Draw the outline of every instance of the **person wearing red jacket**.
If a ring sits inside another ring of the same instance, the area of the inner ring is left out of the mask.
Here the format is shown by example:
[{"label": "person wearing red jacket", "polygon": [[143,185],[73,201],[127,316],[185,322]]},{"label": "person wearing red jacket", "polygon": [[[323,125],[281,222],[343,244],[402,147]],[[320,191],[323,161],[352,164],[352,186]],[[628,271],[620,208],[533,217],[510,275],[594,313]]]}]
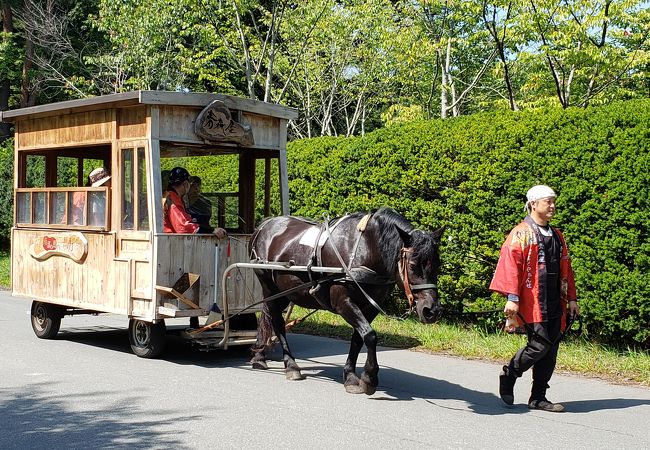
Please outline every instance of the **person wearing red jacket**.
[{"label": "person wearing red jacket", "polygon": [[227,234],[223,228],[213,228],[208,225],[200,225],[193,221],[191,215],[187,212],[183,199],[190,189],[189,174],[187,170],[181,167],[174,167],[169,174],[169,188],[165,195],[164,204],[163,229],[164,233],[186,233],[190,234],[197,233],[212,233],[220,239],[226,238]]},{"label": "person wearing red jacket", "polygon": [[555,367],[561,331],[565,325],[567,310],[572,315],[578,314],[579,310],[576,299],[575,280],[565,239],[560,230],[548,224],[555,214],[555,193],[549,186],[537,185],[527,191],[526,209],[529,215],[511,231],[502,246],[498,263],[489,289],[507,297],[504,313],[510,321],[522,321],[526,328],[528,341],[526,346],[520,349],[503,369],[499,377],[499,391],[501,399],[508,405],[514,404],[513,388],[517,378],[532,367],[532,387],[528,408],[554,412],[564,412],[563,404],[550,402],[546,397],[546,391]]}]

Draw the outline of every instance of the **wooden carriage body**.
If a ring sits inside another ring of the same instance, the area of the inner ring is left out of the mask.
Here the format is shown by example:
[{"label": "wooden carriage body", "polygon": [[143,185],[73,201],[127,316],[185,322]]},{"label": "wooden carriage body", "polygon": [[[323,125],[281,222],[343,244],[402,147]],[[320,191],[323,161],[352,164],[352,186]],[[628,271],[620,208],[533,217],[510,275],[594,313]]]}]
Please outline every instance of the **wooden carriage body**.
[{"label": "wooden carriage body", "polygon": [[[125,315],[132,319],[154,323],[170,318],[206,316],[215,303],[228,314],[241,311],[260,298],[259,287],[252,273],[222,279],[223,271],[232,263],[249,261],[247,245],[258,217],[289,213],[286,157],[287,121],[297,117],[297,111],[283,106],[217,94],[152,91],[137,91],[2,112],[0,118],[15,125],[14,191],[15,219],[12,231],[12,295],[66,307],[67,312],[105,312]],[[238,162],[238,190],[224,195],[234,206],[229,209],[235,221],[225,218],[225,203],[220,201],[214,224],[228,229],[229,237],[221,241],[209,234],[171,234],[163,232],[163,192],[166,183],[161,178],[161,159],[206,156],[228,156]],[[84,187],[88,168],[91,162],[109,168],[112,176],[110,186]],[[61,168],[76,166],[76,183],[62,183]],[[271,186],[279,192],[278,211],[271,211]],[[74,215],[74,198],[84,198],[82,208]],[[92,201],[98,197],[104,208],[94,208]],[[252,335],[244,333],[239,337],[250,341]]]}]

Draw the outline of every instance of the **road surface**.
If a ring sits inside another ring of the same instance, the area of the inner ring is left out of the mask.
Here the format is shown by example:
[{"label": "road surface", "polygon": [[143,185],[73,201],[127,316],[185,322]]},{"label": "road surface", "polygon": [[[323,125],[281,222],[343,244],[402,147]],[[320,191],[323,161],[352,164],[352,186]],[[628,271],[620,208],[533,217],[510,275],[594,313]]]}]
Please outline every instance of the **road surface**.
[{"label": "road surface", "polygon": [[0,294],[0,449],[196,449],[200,448],[293,449],[500,449],[548,447],[578,449],[650,449],[650,388],[615,385],[597,380],[559,374],[554,376],[548,398],[564,403],[568,412],[561,414],[527,410],[526,403],[531,375],[524,376],[515,387],[516,404],[510,408],[502,404],[497,393],[499,364],[385,348],[379,349],[380,386],[373,396],[346,394],[341,383],[342,368],[347,352],[347,342],[290,333],[289,340],[307,379],[287,382],[277,353],[269,371],[253,371],[248,364],[249,354],[244,350],[201,352],[173,338],[161,360],[140,359],[131,353],[127,335],[127,318],[113,315],[64,317],[57,340],[39,340],[32,332],[29,319],[30,301]]}]

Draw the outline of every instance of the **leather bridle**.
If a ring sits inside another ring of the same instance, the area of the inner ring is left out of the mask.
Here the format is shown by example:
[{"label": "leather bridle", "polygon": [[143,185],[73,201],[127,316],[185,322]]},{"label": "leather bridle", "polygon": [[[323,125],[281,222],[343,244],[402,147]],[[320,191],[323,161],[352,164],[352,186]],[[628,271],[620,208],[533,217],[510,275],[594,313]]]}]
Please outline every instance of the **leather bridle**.
[{"label": "leather bridle", "polygon": [[437,284],[430,283],[426,284],[418,284],[414,285],[410,283],[408,267],[408,263],[410,258],[410,254],[413,252],[413,248],[402,248],[399,264],[399,273],[404,289],[405,294],[409,302],[410,309],[413,309],[415,302],[413,291],[417,291],[431,289],[437,289]]}]

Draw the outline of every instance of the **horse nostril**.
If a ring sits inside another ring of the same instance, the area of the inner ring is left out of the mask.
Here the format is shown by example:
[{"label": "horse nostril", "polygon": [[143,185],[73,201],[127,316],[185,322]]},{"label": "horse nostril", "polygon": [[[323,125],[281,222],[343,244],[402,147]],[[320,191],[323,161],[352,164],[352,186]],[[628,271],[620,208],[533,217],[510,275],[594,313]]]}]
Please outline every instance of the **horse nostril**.
[{"label": "horse nostril", "polygon": [[433,305],[430,307],[426,307],[422,309],[422,315],[426,322],[430,323],[435,321],[442,315],[443,309],[440,305]]},{"label": "horse nostril", "polygon": [[422,316],[425,322],[428,323],[434,321],[437,315],[437,311],[434,309],[430,307],[426,307],[422,309]]}]

